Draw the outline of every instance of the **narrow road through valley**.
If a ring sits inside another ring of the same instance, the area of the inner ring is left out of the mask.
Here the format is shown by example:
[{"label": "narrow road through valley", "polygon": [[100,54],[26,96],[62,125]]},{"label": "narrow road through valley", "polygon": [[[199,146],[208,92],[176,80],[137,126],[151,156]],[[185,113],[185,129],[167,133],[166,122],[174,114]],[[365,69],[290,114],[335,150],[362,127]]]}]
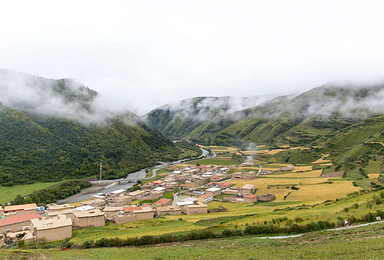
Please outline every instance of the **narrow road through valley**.
[{"label": "narrow road through valley", "polygon": [[153,170],[153,176],[146,179],[146,170],[149,168],[142,169],[136,172],[128,174],[126,178],[112,180],[92,181],[93,186],[82,190],[81,193],[74,195],[63,200],[58,201],[58,203],[74,203],[86,200],[91,198],[93,194],[100,193],[106,194],[119,189],[127,189],[131,188],[136,184],[138,180],[146,180],[154,178],[157,176],[157,171],[177,164],[183,163],[187,163],[199,160],[206,158],[213,158],[217,156],[212,150],[212,155],[210,155],[209,151],[201,147],[202,155],[198,158],[194,160],[185,159],[163,164],[158,165],[152,168]]}]

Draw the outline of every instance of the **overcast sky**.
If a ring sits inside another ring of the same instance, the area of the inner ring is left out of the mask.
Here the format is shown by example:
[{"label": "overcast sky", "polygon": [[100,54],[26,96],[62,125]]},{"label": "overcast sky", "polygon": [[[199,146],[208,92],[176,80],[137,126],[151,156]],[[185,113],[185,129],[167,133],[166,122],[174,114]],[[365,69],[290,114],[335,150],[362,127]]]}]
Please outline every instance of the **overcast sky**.
[{"label": "overcast sky", "polygon": [[160,105],[177,100],[197,96],[219,96],[230,95],[239,96],[262,95],[273,93],[289,93],[306,90],[331,81],[356,81],[369,83],[384,79],[384,1],[291,1],[179,1],[146,1],[142,0],[134,1],[78,1],[22,1],[2,1],[0,12],[0,67],[52,78],[71,77],[108,96],[116,106],[126,106],[141,115]]}]

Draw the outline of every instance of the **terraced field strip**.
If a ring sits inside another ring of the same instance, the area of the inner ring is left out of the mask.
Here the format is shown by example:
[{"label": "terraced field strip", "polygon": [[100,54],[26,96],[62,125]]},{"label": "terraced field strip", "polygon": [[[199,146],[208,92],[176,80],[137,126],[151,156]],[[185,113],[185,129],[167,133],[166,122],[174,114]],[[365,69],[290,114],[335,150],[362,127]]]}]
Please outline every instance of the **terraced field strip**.
[{"label": "terraced field strip", "polygon": [[295,190],[288,196],[287,201],[318,201],[333,200],[337,198],[341,198],[353,192],[362,190],[360,188],[353,185],[352,181],[339,181],[341,182],[336,182],[329,184],[323,184],[306,186],[304,185],[299,185],[299,190]]},{"label": "terraced field strip", "polygon": [[265,175],[266,178],[282,178],[280,177],[287,178],[316,178],[320,176],[322,172],[322,170],[313,170],[311,171],[303,172],[285,173],[273,174]]},{"label": "terraced field strip", "polygon": [[324,159],[330,156],[329,155],[331,154],[323,154],[321,158],[311,163],[314,164],[318,164],[329,163],[332,161],[330,160]]}]

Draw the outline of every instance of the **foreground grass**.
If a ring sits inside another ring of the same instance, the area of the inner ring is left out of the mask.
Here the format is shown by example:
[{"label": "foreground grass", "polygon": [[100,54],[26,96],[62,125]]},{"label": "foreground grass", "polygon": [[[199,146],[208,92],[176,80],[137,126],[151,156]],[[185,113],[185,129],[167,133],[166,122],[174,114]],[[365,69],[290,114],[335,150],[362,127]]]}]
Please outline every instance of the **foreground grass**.
[{"label": "foreground grass", "polygon": [[[112,238],[117,237],[121,238],[134,237],[140,237],[146,235],[159,235],[169,233],[180,233],[205,228],[193,224],[193,223],[183,220],[167,220],[163,218],[158,218],[154,219],[140,221],[124,223],[126,224],[117,225],[110,223],[104,227],[82,228],[84,229],[75,230],[73,233],[74,238],[71,241],[75,243],[81,243],[87,240],[97,240],[103,238]],[[184,217],[180,215],[177,218]]]},{"label": "foreground grass", "polygon": [[203,241],[193,241],[181,243],[175,243],[152,247],[122,248],[73,249],[62,251],[57,249],[41,250],[4,250],[0,251],[0,259],[119,259],[221,259],[338,259],[382,259],[384,252],[384,231],[384,223],[370,226],[340,231],[330,231],[308,233],[301,237],[277,240],[269,239],[258,239],[258,237],[236,237],[232,238]]},{"label": "foreground grass", "polygon": [[59,182],[49,182],[47,183],[39,183],[20,185],[15,185],[11,187],[6,187],[0,186],[0,204],[6,203],[13,200],[17,195],[25,196],[35,191],[43,189],[54,185],[58,183]]}]

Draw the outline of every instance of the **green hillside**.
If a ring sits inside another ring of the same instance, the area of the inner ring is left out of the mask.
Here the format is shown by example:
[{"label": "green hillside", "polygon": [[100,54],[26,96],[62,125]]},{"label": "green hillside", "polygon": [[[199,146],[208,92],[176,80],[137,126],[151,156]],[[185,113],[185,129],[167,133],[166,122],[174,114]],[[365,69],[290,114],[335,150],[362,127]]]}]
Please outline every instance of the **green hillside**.
[{"label": "green hillside", "polygon": [[[107,116],[98,114],[92,102],[98,96],[96,92],[78,84],[73,88],[73,80],[51,80],[24,74],[0,72],[0,89],[6,89],[9,82],[13,83],[12,87],[19,87],[31,92],[29,101],[23,102],[8,94],[7,105],[0,103],[0,184],[6,186],[36,182],[57,181],[69,178],[81,178],[95,176],[99,170],[99,162],[103,161],[104,173],[103,178],[115,178],[124,177],[129,173],[152,165],[158,161],[178,159],[183,152],[180,148],[174,146],[170,140],[151,128],[135,115],[128,111],[118,114],[114,114]],[[47,97],[55,99],[63,107],[57,116],[48,114],[57,107],[49,103],[44,103]],[[74,106],[80,118],[72,118],[73,114],[65,113]],[[100,124],[95,125],[97,121],[92,121],[93,117],[102,118]],[[49,106],[43,113],[40,108]]]},{"label": "green hillside", "polygon": [[[381,86],[354,87],[328,84],[308,91],[298,96],[283,96],[272,100],[268,100],[254,107],[220,115],[212,113],[210,117],[187,117],[178,110],[174,110],[171,105],[151,111],[146,117],[147,123],[169,137],[185,137],[209,145],[239,145],[239,143],[252,141],[258,143],[276,145],[282,144],[301,145],[315,144],[319,138],[331,135],[336,131],[347,127],[367,118],[381,113],[372,105],[380,99],[380,94],[384,87]],[[194,106],[190,106],[183,109],[198,114]],[[226,108],[221,111],[232,111]]]}]

